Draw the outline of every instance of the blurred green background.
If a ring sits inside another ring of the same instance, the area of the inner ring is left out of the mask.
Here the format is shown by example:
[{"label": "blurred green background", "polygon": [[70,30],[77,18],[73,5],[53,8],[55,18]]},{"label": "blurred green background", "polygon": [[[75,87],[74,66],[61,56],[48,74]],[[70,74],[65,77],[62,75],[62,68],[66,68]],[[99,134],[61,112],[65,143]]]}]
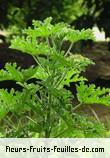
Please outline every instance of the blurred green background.
[{"label": "blurred green background", "polygon": [[8,31],[12,31],[14,33],[23,28],[26,26],[31,25],[32,19],[34,19],[41,20],[49,16],[53,17],[53,21],[56,22],[63,21],[68,23],[74,26],[79,29],[84,28],[91,28],[95,25],[97,25],[100,30],[104,30],[106,33],[106,37],[109,37],[110,35],[110,0],[59,0],[11,0],[0,0],[0,26],[2,30],[4,29],[8,29]]}]

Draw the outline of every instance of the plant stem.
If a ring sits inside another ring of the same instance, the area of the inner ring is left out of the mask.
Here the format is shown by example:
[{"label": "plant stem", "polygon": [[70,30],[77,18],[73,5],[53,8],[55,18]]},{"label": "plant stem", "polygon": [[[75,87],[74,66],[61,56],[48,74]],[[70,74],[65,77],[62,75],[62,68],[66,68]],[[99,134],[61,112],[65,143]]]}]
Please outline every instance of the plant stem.
[{"label": "plant stem", "polygon": [[45,133],[45,137],[48,138],[50,137],[51,129],[51,121],[50,123],[51,115],[51,108],[52,102],[52,98],[51,94],[50,93],[48,97],[48,101],[47,105],[48,103],[47,107],[48,105],[47,110],[47,114],[45,123],[48,124],[48,128],[46,128]]},{"label": "plant stem", "polygon": [[55,138],[57,138],[64,134],[68,129],[69,128],[65,129],[62,131],[62,132],[55,136]]},{"label": "plant stem", "polygon": [[93,108],[90,107],[92,106],[88,106],[91,111],[95,117],[98,122],[100,123],[101,122],[97,114]]},{"label": "plant stem", "polygon": [[80,103],[74,107],[73,110],[74,111],[79,108],[82,104]]},{"label": "plant stem", "polygon": [[42,65],[39,61],[38,57],[33,56],[34,59],[39,66],[49,75],[50,75],[49,72],[49,70],[48,72],[44,66],[42,66]]},{"label": "plant stem", "polygon": [[56,49],[56,45],[52,36],[51,39],[53,47],[54,48]]},{"label": "plant stem", "polygon": [[68,55],[72,48],[74,43],[72,42],[69,47],[66,53],[65,52],[65,57]]},{"label": "plant stem", "polygon": [[13,123],[9,118],[9,116],[6,120],[5,118],[5,121],[8,125],[16,130],[15,125],[14,127]]},{"label": "plant stem", "polygon": [[50,48],[51,48],[48,36],[46,39],[46,40],[49,47]]},{"label": "plant stem", "polygon": [[33,56],[34,59],[39,66],[44,69],[43,67],[36,56]]},{"label": "plant stem", "polygon": [[61,75],[63,76],[59,78],[56,83],[55,83],[57,87],[59,86],[64,79],[66,75],[66,73],[69,71],[67,71]]}]

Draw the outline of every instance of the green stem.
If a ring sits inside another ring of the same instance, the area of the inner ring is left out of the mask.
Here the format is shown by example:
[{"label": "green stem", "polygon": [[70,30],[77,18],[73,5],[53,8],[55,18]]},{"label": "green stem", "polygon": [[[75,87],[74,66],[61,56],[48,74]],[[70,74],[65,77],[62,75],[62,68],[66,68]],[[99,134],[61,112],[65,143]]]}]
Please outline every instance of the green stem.
[{"label": "green stem", "polygon": [[49,47],[51,48],[48,36],[46,39],[46,40]]},{"label": "green stem", "polygon": [[36,56],[33,55],[33,57],[36,62],[40,67],[44,69],[43,67]]},{"label": "green stem", "polygon": [[9,118],[8,116],[6,120],[5,118],[5,121],[8,125],[16,130],[16,129],[13,123]]},{"label": "green stem", "polygon": [[64,134],[67,130],[68,132],[68,127],[66,130],[65,128],[62,132],[55,136],[55,138],[57,138]]},{"label": "green stem", "polygon": [[56,49],[56,45],[54,41],[53,37],[51,37],[52,44],[55,49]]},{"label": "green stem", "polygon": [[45,123],[47,124],[48,122],[48,127],[45,131],[45,137],[48,138],[50,137],[51,129],[51,120],[50,122],[51,116],[51,108],[52,102],[52,98],[51,94],[49,94],[48,99],[48,103],[47,107],[48,105],[47,110],[47,114]]},{"label": "green stem", "polygon": [[69,47],[66,53],[65,52],[65,57],[69,54],[72,48],[74,43],[72,42]]},{"label": "green stem", "polygon": [[65,73],[61,78],[62,79],[59,78],[57,83],[55,84],[57,88],[59,86],[64,79],[66,75]]},{"label": "green stem", "polygon": [[74,111],[79,108],[82,104],[80,103],[74,107],[72,111]]},{"label": "green stem", "polygon": [[42,66],[42,65],[39,61],[38,57],[34,56],[33,57],[34,59],[39,66],[49,75],[50,75],[49,70],[48,72],[44,66]]},{"label": "green stem", "polygon": [[88,106],[90,110],[96,119],[99,123],[101,122],[97,114],[93,108],[90,107],[92,106]]}]

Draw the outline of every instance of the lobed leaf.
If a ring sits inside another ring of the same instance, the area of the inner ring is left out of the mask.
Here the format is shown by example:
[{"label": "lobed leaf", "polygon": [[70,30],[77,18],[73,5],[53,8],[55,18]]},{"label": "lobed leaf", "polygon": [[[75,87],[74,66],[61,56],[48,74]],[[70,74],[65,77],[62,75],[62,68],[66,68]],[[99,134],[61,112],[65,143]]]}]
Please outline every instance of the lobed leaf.
[{"label": "lobed leaf", "polygon": [[108,88],[102,88],[102,90],[99,86],[98,88],[93,84],[89,85],[89,86],[85,84],[83,83],[85,82],[81,82],[78,86],[77,84],[77,96],[79,101],[83,104],[102,104],[108,106],[110,106],[110,97],[109,92],[110,94],[110,89]]}]

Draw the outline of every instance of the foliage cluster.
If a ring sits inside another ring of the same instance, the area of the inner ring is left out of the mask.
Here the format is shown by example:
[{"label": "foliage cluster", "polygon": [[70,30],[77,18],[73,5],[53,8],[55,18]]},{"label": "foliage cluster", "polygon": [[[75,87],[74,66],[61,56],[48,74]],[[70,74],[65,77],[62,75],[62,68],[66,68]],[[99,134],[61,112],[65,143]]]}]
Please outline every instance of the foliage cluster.
[{"label": "foliage cluster", "polygon": [[[7,89],[0,89],[0,129],[2,137],[103,137],[105,133],[105,130],[103,125],[96,121],[92,120],[85,116],[77,115],[76,109],[84,104],[94,104],[92,103],[103,104],[109,106],[110,104],[110,97],[109,95],[110,89],[103,89],[97,88],[93,85],[88,86],[83,82],[87,79],[81,75],[81,71],[85,71],[88,65],[94,63],[90,60],[80,55],[74,55],[71,53],[71,49],[74,43],[80,40],[94,39],[94,35],[90,29],[84,30],[75,30],[68,25],[63,23],[52,24],[52,18],[47,18],[43,21],[37,21],[33,20],[32,27],[23,30],[23,34],[22,37],[15,37],[11,42],[11,48],[19,50],[23,53],[29,54],[33,57],[37,64],[27,69],[23,69],[18,67],[16,63],[7,63],[4,69],[0,70],[0,81],[9,80],[14,80],[17,84],[21,86],[21,91],[16,91],[12,88],[9,92]],[[77,105],[72,105],[73,97],[72,93],[68,90],[64,88],[65,85],[69,85],[73,81],[77,86],[77,97],[79,104]],[[63,50],[63,46],[66,41],[70,42],[70,46],[67,50]],[[36,80],[33,82],[28,82],[33,79]]]}]

